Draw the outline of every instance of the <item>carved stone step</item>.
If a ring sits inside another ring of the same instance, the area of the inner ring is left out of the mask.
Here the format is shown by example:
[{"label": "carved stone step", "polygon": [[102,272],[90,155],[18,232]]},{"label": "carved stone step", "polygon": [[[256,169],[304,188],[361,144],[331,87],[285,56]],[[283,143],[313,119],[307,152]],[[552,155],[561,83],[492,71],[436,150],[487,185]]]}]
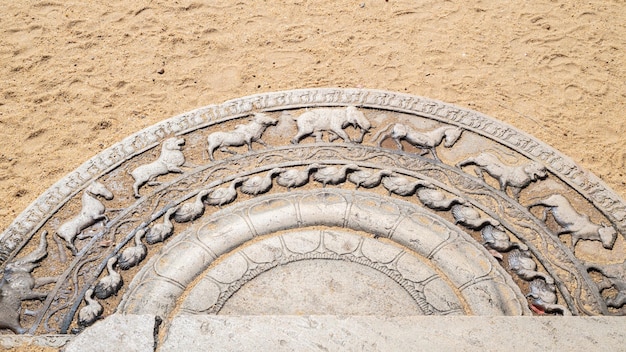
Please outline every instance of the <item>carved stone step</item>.
[{"label": "carved stone step", "polygon": [[[607,317],[543,317],[539,319],[530,317],[434,317],[416,316],[394,317],[368,316],[231,316],[181,315],[168,322],[163,322],[160,329],[162,335],[157,345],[158,351],[196,351],[208,349],[218,351],[303,351],[316,350],[339,351],[392,351],[415,350],[466,351],[512,350],[535,351],[558,350],[567,351],[596,350],[615,351],[623,349],[623,343],[626,339],[626,320]],[[155,316],[113,315],[87,329],[68,344],[65,351],[113,351],[124,345],[124,351],[153,351]]]}]

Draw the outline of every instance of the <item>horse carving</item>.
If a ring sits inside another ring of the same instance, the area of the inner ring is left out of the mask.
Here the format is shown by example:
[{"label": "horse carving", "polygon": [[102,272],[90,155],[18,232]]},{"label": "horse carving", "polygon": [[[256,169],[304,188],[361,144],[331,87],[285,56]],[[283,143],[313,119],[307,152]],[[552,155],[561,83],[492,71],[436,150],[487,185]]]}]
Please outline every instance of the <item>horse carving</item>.
[{"label": "horse carving", "polygon": [[84,229],[102,220],[109,221],[104,214],[106,209],[103,203],[96,197],[100,196],[107,200],[113,199],[113,194],[102,184],[98,182],[94,182],[83,192],[82,199],[82,208],[79,214],[63,224],[57,229],[56,234],[66,242],[66,246],[70,249],[74,256],[77,252],[74,242],[77,237],[82,238],[78,236]]},{"label": "horse carving", "polygon": [[267,128],[267,127],[278,124],[278,120],[266,114],[260,113],[254,113],[252,121],[245,125],[237,125],[233,132],[216,132],[212,133],[207,137],[209,158],[212,162],[214,159],[214,153],[216,149],[232,154],[237,154],[226,147],[233,146],[237,147],[247,145],[250,152],[252,149],[252,143],[256,142],[264,146],[268,146],[261,138],[262,135]]},{"label": "horse carving", "polygon": [[46,243],[47,230],[41,234],[39,247],[29,254],[21,258],[7,264],[4,270],[4,275],[0,282],[0,329],[8,329],[17,334],[23,334],[27,330],[20,325],[21,302],[25,300],[44,300],[48,295],[48,293],[34,291],[35,288],[55,282],[57,277],[33,278],[32,271],[39,266],[39,262],[47,255],[47,241]]},{"label": "horse carving", "polygon": [[[344,109],[327,109],[323,108],[311,110],[304,113],[296,118],[296,122],[298,131],[291,141],[292,144],[297,144],[303,138],[312,134],[315,136],[317,144],[322,142],[322,133],[327,131],[329,140],[331,142],[338,138],[342,138],[347,143],[355,142],[361,143],[365,134],[368,133],[372,126],[363,113],[353,106],[349,106]],[[357,140],[351,140],[344,129],[350,125],[361,130],[361,137]]]},{"label": "horse carving", "polygon": [[404,150],[401,140],[404,140],[414,146],[430,152],[435,160],[440,161],[435,149],[438,146],[445,140],[444,146],[449,148],[453,146],[460,137],[463,130],[457,127],[444,126],[428,132],[422,132],[416,131],[404,124],[397,123],[386,126],[373,137],[373,141],[378,141],[378,146],[381,147],[383,142],[388,138],[392,138],[400,150]]}]

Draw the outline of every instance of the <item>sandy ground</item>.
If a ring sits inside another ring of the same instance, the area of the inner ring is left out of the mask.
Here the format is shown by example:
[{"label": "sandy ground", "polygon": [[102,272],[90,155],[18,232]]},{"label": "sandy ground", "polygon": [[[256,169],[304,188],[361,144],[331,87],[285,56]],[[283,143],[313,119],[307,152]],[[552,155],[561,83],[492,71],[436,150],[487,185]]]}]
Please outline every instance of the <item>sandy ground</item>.
[{"label": "sandy ground", "polygon": [[139,130],[166,118],[206,105],[260,92],[312,87],[362,87],[398,91],[433,98],[476,110],[507,122],[547,142],[605,180],[607,184],[624,197],[626,193],[625,161],[626,127],[626,6],[624,1],[594,0],[585,2],[540,0],[519,2],[416,0],[222,1],[39,1],[17,0],[0,3],[0,207],[0,232],[46,188],[106,147]]}]

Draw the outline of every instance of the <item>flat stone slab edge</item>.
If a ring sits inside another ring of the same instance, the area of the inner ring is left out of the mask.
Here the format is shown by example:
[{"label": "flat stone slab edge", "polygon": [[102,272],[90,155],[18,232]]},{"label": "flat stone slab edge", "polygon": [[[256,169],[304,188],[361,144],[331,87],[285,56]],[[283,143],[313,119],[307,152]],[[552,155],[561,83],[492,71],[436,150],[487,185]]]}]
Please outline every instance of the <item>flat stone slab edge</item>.
[{"label": "flat stone slab edge", "polygon": [[[446,350],[465,351],[504,350],[543,351],[550,350],[597,350],[626,351],[626,320],[622,317],[538,317],[409,316],[399,317],[364,316],[219,316],[179,315],[170,322],[162,322],[152,315],[122,315],[116,314],[100,321],[78,335],[0,336],[0,348],[17,348],[29,346],[60,348],[64,351],[194,351],[198,350],[277,351],[388,351],[411,350]],[[160,327],[164,333],[160,341],[154,342]]]}]

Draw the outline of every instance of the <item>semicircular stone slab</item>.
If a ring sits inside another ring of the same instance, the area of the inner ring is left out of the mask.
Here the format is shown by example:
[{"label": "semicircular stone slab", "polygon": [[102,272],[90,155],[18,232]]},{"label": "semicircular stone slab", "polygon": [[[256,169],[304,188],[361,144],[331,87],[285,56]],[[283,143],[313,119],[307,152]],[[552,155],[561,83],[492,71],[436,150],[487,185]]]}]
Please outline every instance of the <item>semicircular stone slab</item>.
[{"label": "semicircular stone slab", "polygon": [[[23,212],[0,236],[1,299],[0,324],[3,333],[74,333],[115,312],[143,312],[171,316],[179,314],[310,313],[354,314],[581,315],[626,315],[626,203],[597,178],[554,149],[516,129],[480,113],[425,98],[391,92],[360,89],[305,89],[254,95],[194,110],[154,125],[105,150],[56,183]],[[348,308],[345,302],[359,302]]]}]

